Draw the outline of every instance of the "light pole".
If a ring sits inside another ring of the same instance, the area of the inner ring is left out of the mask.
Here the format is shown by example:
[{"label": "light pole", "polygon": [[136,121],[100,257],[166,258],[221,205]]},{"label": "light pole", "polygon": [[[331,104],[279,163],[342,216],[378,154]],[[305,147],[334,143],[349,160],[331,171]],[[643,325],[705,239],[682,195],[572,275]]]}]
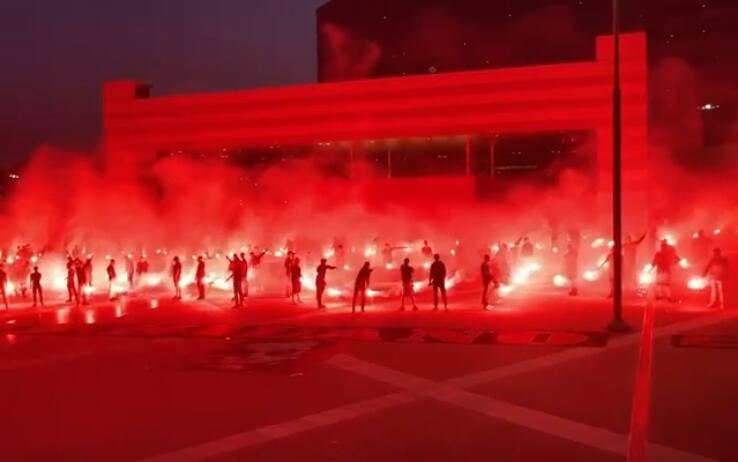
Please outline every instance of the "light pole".
[{"label": "light pole", "polygon": [[613,244],[612,254],[613,274],[613,318],[608,327],[611,332],[628,332],[630,328],[623,319],[622,312],[622,164],[622,133],[621,108],[622,104],[620,78],[620,9],[619,0],[613,0],[612,8],[613,20],[613,40],[614,44],[613,67],[613,126],[612,130],[613,136],[613,184],[612,188],[613,194]]}]

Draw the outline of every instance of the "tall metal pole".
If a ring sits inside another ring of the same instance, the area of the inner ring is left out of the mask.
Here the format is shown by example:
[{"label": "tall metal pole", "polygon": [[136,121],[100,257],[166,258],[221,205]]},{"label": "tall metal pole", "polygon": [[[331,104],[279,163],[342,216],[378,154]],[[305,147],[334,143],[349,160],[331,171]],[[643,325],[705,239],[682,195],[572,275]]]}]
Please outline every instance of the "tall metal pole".
[{"label": "tall metal pole", "polygon": [[613,318],[609,326],[610,330],[618,332],[628,331],[629,327],[624,321],[622,315],[622,175],[622,128],[620,70],[620,9],[619,0],[613,0],[613,40],[614,44],[613,67],[613,167],[613,215],[612,219],[613,225],[613,244],[612,254],[613,274]]},{"label": "tall metal pole", "polygon": [[496,138],[493,134],[490,138],[490,175],[491,177],[495,176],[495,150]]},{"label": "tall metal pole", "polygon": [[392,150],[390,146],[388,144],[387,149],[387,177],[391,179],[393,174],[392,171]]},{"label": "tall metal pole", "polygon": [[471,173],[471,136],[467,135],[465,139],[465,175],[470,177]]}]

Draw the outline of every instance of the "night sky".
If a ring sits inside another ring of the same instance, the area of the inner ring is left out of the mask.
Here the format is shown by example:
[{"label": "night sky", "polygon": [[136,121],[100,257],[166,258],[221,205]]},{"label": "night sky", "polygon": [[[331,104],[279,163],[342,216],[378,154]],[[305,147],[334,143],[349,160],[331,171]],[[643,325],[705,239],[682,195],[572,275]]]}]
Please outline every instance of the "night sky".
[{"label": "night sky", "polygon": [[103,80],[118,78],[136,78],[153,84],[155,94],[219,90],[310,81],[316,80],[315,8],[325,0],[152,0],[105,1],[101,0],[2,0],[0,12],[0,167],[9,167],[28,157],[34,146],[45,142],[67,147],[90,149],[97,143],[100,131],[100,91]]}]

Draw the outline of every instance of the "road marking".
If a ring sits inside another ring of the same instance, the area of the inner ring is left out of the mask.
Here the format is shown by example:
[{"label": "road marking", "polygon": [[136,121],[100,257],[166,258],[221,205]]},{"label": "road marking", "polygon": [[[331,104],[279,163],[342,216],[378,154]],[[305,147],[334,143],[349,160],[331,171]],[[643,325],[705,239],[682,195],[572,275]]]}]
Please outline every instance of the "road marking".
[{"label": "road marking", "polygon": [[[596,354],[637,343],[641,337],[637,334],[631,334],[610,342],[606,348],[568,350],[515,364],[467,375],[438,384],[423,378],[413,377],[404,385],[412,385],[416,391],[422,391],[428,386],[433,390],[444,389],[464,393],[460,401],[472,402],[486,413],[514,416],[532,426],[542,425],[554,432],[560,427],[568,435],[584,429],[585,438],[597,447],[617,449],[619,454],[624,454],[627,447],[627,436],[570,421],[538,411],[520,407],[479,395],[471,397],[461,388],[492,382],[499,379],[525,373]],[[263,439],[263,434],[259,428],[217,440],[146,459],[141,462],[200,461],[245,449],[276,439],[275,434],[281,434],[280,438],[298,434],[297,428],[307,431],[356,418],[398,405],[410,403],[418,399],[418,393],[406,392],[393,393],[374,399],[366,400],[263,428],[270,428],[271,439]],[[689,320],[654,329],[655,337],[671,335],[675,332],[709,326],[738,316],[738,312],[726,312],[719,315]],[[650,443],[649,450],[654,459],[672,462],[715,462],[711,459],[656,444]],[[323,422],[312,427],[294,423],[306,420]],[[368,373],[376,369],[354,363],[354,367],[364,368]],[[401,378],[408,375],[394,370],[390,375]],[[280,429],[293,429],[289,432],[273,430]],[[341,362],[341,357],[335,357],[334,361]],[[434,391],[441,395],[442,391]]]},{"label": "road marking", "polygon": [[[339,355],[327,362],[339,368],[415,393],[420,396],[456,405],[471,411],[478,412],[526,428],[601,450],[624,456],[628,451],[628,436],[604,429],[552,415],[541,411],[501,401],[484,395],[476,394],[448,384],[448,382],[436,382],[344,355]],[[706,462],[714,459],[651,443],[648,447],[659,460],[690,462]]]},{"label": "road marking", "polygon": [[309,415],[296,419],[273,425],[269,425],[202,444],[186,448],[173,452],[145,459],[141,462],[191,462],[200,461],[220,455],[229,453],[283,438],[350,420],[386,409],[411,402],[417,399],[408,393],[398,392],[376,398],[365,400]]},{"label": "road marking", "polygon": [[651,388],[652,364],[654,341],[654,323],[655,311],[652,303],[648,302],[644,312],[641,334],[642,338],[637,368],[631,412],[627,457],[627,462],[645,462],[647,458],[647,440],[651,400]]}]

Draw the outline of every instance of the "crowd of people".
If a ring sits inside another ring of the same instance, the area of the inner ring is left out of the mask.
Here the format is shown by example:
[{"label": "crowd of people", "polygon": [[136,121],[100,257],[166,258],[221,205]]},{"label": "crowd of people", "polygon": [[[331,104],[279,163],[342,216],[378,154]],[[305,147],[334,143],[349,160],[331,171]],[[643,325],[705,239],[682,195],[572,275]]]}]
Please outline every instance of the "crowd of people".
[{"label": "crowd of people", "polygon": [[[482,255],[477,278],[481,283],[481,304],[483,309],[492,309],[500,300],[500,289],[510,284],[514,267],[532,259],[537,248],[529,238],[525,236],[511,243],[500,243],[492,247],[493,252]],[[713,248],[703,230],[693,235],[693,242],[689,252],[694,264],[704,268],[702,276],[710,287],[710,307],[725,308],[724,286],[728,275],[728,261],[719,248]],[[233,292],[232,299],[234,307],[242,307],[249,296],[249,280],[255,280],[254,275],[268,251],[255,248],[247,254],[243,252],[226,256],[228,276]],[[682,261],[674,245],[662,239],[646,271],[656,273],[649,284],[656,299],[675,300],[672,288],[673,271]],[[66,276],[67,302],[82,305],[89,304],[89,297],[92,292],[93,260],[91,255],[84,257],[69,255],[66,262]],[[427,270],[428,284],[433,293],[433,310],[448,309],[447,285],[448,273],[440,254],[434,252],[426,239],[420,249],[420,255]],[[579,295],[581,235],[573,231],[567,237],[565,251],[559,256],[570,297]],[[637,265],[637,250],[647,237],[645,233],[636,238],[627,235],[622,244],[622,282],[626,290],[643,285]],[[317,309],[323,310],[329,272],[343,266],[345,257],[345,244],[336,240],[330,255],[337,263],[329,265],[328,258],[321,258],[316,268],[314,285]],[[284,257],[285,295],[295,304],[300,304],[304,280],[302,262],[295,250],[287,250]],[[405,311],[407,301],[413,311],[419,310],[416,301],[416,272],[409,257],[405,257],[399,267],[400,309]],[[372,273],[375,269],[368,257],[355,276],[351,300],[352,312],[365,312]],[[148,273],[150,264],[144,254],[135,262],[132,254],[127,254],[125,260],[128,289],[133,290],[137,279]],[[198,300],[205,299],[207,285],[206,258],[202,255],[196,257],[194,280]],[[178,256],[173,256],[169,270],[174,290],[174,300],[182,300],[183,264]],[[35,264],[27,273],[34,305],[44,305],[41,273]],[[115,259],[110,258],[105,269],[109,299],[114,300],[120,291],[114,289],[119,282]],[[408,246],[393,246],[388,243],[381,250],[380,257],[386,269],[394,269],[394,253],[400,250],[410,252]],[[4,265],[0,265],[0,291],[7,310],[9,275]],[[609,252],[599,269],[607,268],[611,288],[609,296],[613,295],[614,270],[612,245]],[[28,249],[19,248],[15,268],[27,268],[33,259],[28,257]],[[27,288],[22,284],[14,290],[20,290],[25,298]],[[552,246],[552,250],[558,254],[557,248]]]}]

